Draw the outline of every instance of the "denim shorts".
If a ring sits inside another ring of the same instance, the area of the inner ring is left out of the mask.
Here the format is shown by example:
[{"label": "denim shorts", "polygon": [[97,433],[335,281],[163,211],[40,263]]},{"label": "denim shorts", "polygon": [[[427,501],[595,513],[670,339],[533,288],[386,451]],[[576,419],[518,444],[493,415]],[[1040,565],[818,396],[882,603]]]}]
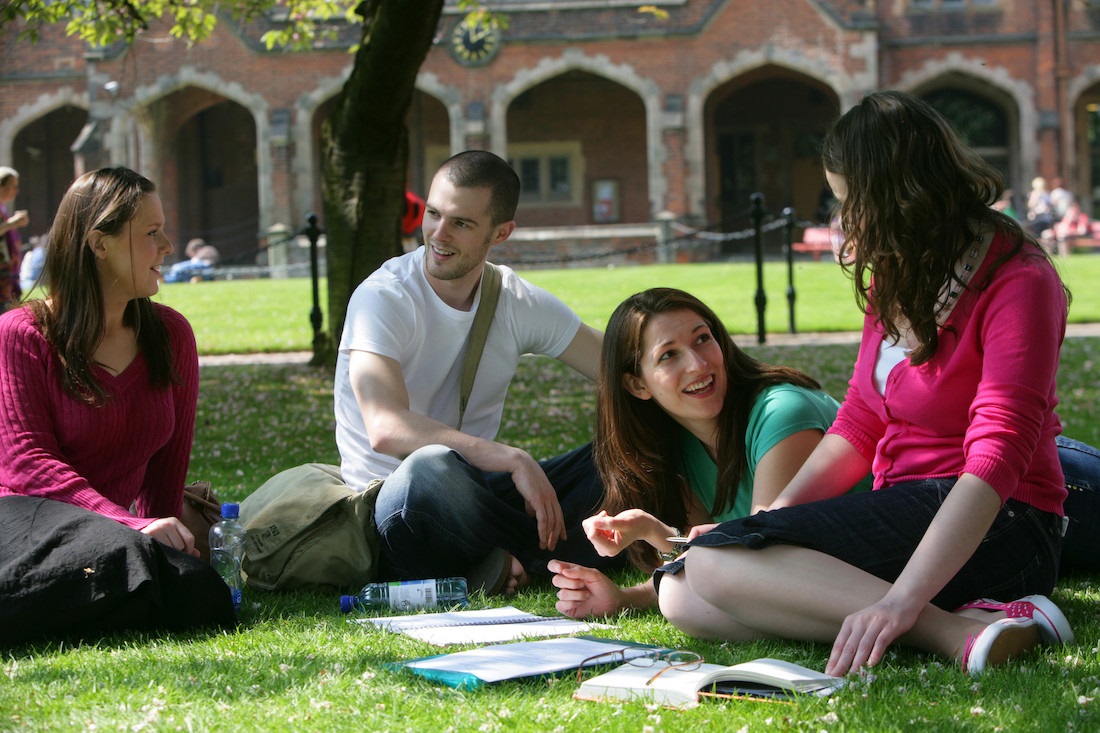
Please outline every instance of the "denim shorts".
[{"label": "denim shorts", "polygon": [[[894,582],[903,570],[956,480],[952,478],[903,483],[882,490],[846,495],[817,502],[765,512],[721,524],[690,542],[687,547],[715,547],[737,545],[756,550],[775,544],[794,545],[823,552],[889,582]],[[1062,518],[1013,499],[1005,503],[975,553],[931,602],[949,611],[980,596],[1009,601],[1033,593],[1050,594],[1057,578],[1062,526]],[[676,574],[685,567],[682,558],[655,570],[654,581],[658,588],[662,573]]]}]

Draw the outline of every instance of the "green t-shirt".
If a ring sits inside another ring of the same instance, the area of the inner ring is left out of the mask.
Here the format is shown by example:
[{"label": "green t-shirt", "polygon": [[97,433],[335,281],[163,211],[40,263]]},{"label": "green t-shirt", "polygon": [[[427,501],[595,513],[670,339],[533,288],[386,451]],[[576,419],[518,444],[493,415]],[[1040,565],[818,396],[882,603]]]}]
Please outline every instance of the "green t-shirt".
[{"label": "green t-shirt", "polygon": [[[746,438],[747,465],[736,492],[732,508],[713,516],[713,521],[720,522],[750,515],[752,508],[752,494],[756,467],[763,456],[778,443],[796,432],[813,429],[824,433],[835,420],[839,405],[837,401],[822,391],[808,389],[789,384],[781,384],[766,388],[756,399],[749,416]],[[693,491],[705,510],[710,511],[715,498],[717,482],[717,465],[710,457],[702,443],[686,429],[681,429],[682,452],[686,477]],[[854,490],[864,490],[871,485],[865,478]]]}]

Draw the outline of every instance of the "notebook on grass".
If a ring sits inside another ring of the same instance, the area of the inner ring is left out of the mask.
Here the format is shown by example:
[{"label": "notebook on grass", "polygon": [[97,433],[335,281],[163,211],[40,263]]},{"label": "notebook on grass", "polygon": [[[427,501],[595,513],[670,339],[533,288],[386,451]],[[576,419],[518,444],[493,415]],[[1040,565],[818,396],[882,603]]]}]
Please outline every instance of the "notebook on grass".
[{"label": "notebook on grass", "polygon": [[414,659],[385,665],[391,669],[406,669],[430,680],[454,687],[473,689],[487,683],[573,671],[581,666],[585,667],[659,653],[661,648],[622,640],[581,637],[565,637],[534,641],[494,644],[471,650]]},{"label": "notebook on grass", "polygon": [[509,606],[502,608],[348,619],[353,622],[403,634],[439,646],[454,644],[487,644],[531,638],[577,634],[600,628],[614,628],[608,624],[580,621],[565,617],[541,617]]},{"label": "notebook on grass", "polygon": [[829,695],[844,684],[844,678],[833,677],[783,660],[763,658],[731,666],[704,663],[692,668],[679,667],[664,660],[658,661],[649,666],[636,666],[629,663],[583,682],[573,695],[578,699],[604,701],[637,699],[650,701],[674,707],[689,707],[698,703],[700,696],[728,697],[732,698],[791,699],[799,695]]}]

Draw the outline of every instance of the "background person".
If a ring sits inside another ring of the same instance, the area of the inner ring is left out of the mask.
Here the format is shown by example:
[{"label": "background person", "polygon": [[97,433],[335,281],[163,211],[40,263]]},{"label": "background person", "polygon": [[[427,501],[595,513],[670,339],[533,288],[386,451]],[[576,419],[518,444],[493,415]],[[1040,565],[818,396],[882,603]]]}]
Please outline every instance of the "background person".
[{"label": "background person", "polygon": [[165,282],[171,283],[184,282],[199,282],[213,279],[213,269],[220,261],[220,254],[216,248],[207,244],[203,238],[193,238],[188,243],[185,249],[185,254],[189,259],[174,263],[164,276]]},{"label": "background person", "polygon": [[21,292],[26,295],[32,291],[40,276],[44,265],[46,248],[45,237],[33,236],[29,240],[30,249],[25,252],[21,262],[19,279]]},{"label": "background person", "polygon": [[1074,203],[1076,199],[1072,192],[1065,187],[1063,179],[1059,177],[1056,177],[1051,180],[1051,188],[1049,196],[1052,217],[1055,222],[1059,221],[1065,218],[1069,209]]},{"label": "background person", "polygon": [[[834,643],[826,671],[837,675],[880,662],[890,644],[900,641],[957,661],[974,675],[1042,642],[1058,643],[1073,638],[1063,615],[1043,594],[1052,591],[1057,574],[1066,491],[1054,439],[1061,427],[1053,411],[1059,351],[1066,323],[1067,294],[1045,251],[1011,219],[989,208],[1003,188],[999,174],[960,142],[946,121],[927,104],[905,93],[887,91],[870,94],[833,124],[822,145],[826,176],[839,201],[859,300],[866,312],[863,337],[847,396],[832,427],[769,511],[723,523],[695,537],[684,556],[657,572],[661,611],[680,629],[700,637],[740,640],[769,636]],[[875,492],[842,495],[868,470],[874,470]]]},{"label": "background person", "polygon": [[105,168],[79,177],[62,199],[50,233],[43,280],[48,295],[0,316],[0,393],[6,408],[0,416],[0,626],[0,641],[22,641],[44,634],[235,625],[235,617],[228,587],[211,567],[197,559],[194,538],[179,519],[193,436],[198,384],[197,350],[190,325],[177,312],[149,300],[159,288],[159,269],[173,248],[165,235],[162,207],[152,182],[127,168]]},{"label": "background person", "polygon": [[0,244],[0,311],[5,310],[18,302],[22,294],[19,281],[22,251],[22,239],[18,229],[29,225],[29,218],[26,210],[12,210],[14,200],[19,191],[19,173],[12,168],[0,165]]},{"label": "background person", "polygon": [[1026,217],[1032,233],[1036,236],[1041,236],[1043,232],[1051,227],[1055,220],[1050,195],[1045,178],[1036,176],[1032,181],[1030,191],[1028,195]]}]

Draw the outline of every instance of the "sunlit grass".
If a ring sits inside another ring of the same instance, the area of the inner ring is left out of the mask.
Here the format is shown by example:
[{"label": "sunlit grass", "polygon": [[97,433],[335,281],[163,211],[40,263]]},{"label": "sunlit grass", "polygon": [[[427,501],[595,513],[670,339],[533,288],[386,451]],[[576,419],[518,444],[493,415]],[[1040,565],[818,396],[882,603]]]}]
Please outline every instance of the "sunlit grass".
[{"label": "sunlit grass", "polygon": [[[210,354],[291,351],[309,351],[312,347],[312,287],[309,278],[220,281],[164,285],[157,299],[181,311],[193,324],[200,352]],[[717,312],[733,334],[756,334],[758,330],[756,267],[749,262],[521,271],[522,275],[561,298],[591,325],[602,330],[615,307],[630,294],[654,286],[679,287],[699,297]],[[863,322],[854,304],[850,280],[835,263],[803,260],[794,263],[794,326],[798,332],[858,330]],[[1100,322],[1100,255],[1078,254],[1056,261],[1074,296],[1070,322]],[[764,263],[765,326],[768,333],[788,333],[791,323],[786,262],[775,260]],[[319,284],[321,308],[328,324],[327,290],[323,279]]]},{"label": "sunlit grass", "polygon": [[[337,608],[338,590],[275,594],[247,589],[240,631],[231,634],[121,635],[86,644],[52,642],[6,650],[0,663],[0,730],[483,731],[636,731],[723,730],[872,731],[1051,731],[1100,729],[1099,587],[1093,577],[1065,578],[1055,596],[1075,628],[1077,644],[1043,649],[975,681],[944,660],[894,647],[881,665],[829,699],[809,699],[790,705],[737,702],[708,703],[690,711],[672,711],[636,703],[604,704],[572,700],[575,683],[570,675],[505,683],[474,691],[458,691],[385,668],[387,662],[441,652],[425,643],[348,624]],[[199,409],[190,478],[210,480],[223,500],[241,500],[278,470],[310,461],[336,463],[331,369],[302,366],[202,366]],[[239,282],[166,287],[164,299],[200,322],[200,344],[216,351],[308,349],[309,281]],[[541,457],[555,454],[591,439],[595,394],[587,381],[551,359],[527,358],[521,361],[502,420],[501,439]],[[622,295],[663,280],[684,287],[715,303],[731,290],[730,302],[751,301],[751,289],[722,285],[734,276],[718,266],[680,266],[667,273],[651,270],[574,273],[574,285],[551,283],[558,273],[529,273],[596,315]],[[597,635],[696,650],[713,662],[729,664],[771,655],[820,669],[829,655],[827,645],[784,642],[721,644],[691,640],[651,611],[611,618],[616,627]],[[1069,435],[1100,444],[1100,387],[1094,377],[1100,339],[1070,339],[1064,347],[1060,373],[1061,413]],[[764,360],[801,367],[819,379],[827,391],[841,397],[854,358],[855,344],[828,346],[751,346],[746,349]],[[542,580],[512,600],[473,598],[472,608],[509,603],[533,613],[554,614],[554,591]],[[252,337],[249,324],[262,318],[293,321],[280,336]],[[639,573],[622,573],[620,582],[640,581]],[[1093,297],[1081,287],[1075,308]],[[821,282],[838,273],[821,264]],[[846,290],[836,308],[852,308]],[[219,305],[218,294],[235,302]]]}]

